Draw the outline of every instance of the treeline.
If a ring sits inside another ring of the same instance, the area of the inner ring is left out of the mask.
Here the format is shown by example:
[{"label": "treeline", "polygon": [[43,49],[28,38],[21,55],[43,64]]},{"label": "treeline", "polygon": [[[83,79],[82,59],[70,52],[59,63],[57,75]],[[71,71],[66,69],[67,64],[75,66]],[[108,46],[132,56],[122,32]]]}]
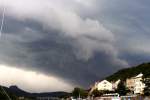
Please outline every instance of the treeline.
[{"label": "treeline", "polygon": [[120,70],[112,75],[106,78],[108,81],[115,81],[119,79],[122,80],[127,80],[125,79],[133,77],[139,74],[140,73],[141,73],[145,76],[143,77],[149,77],[150,75],[150,63],[144,63],[142,64],[137,66],[124,69]]}]

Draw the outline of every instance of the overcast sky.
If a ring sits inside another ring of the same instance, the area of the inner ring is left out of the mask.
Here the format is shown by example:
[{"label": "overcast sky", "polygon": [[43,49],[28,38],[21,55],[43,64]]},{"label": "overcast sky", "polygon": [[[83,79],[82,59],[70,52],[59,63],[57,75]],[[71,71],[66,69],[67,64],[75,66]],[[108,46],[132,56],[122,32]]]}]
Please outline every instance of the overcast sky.
[{"label": "overcast sky", "polygon": [[21,88],[31,92],[56,91],[69,91],[76,86],[87,88],[96,81],[100,80],[109,75],[110,75],[120,69],[136,65],[141,63],[150,61],[150,45],[149,47],[150,39],[150,19],[150,1],[148,0],[78,0],[0,0],[0,18],[2,19],[3,8],[5,8],[5,18],[3,32],[0,38],[0,71],[4,72],[0,74],[0,84],[6,86],[17,85]]}]

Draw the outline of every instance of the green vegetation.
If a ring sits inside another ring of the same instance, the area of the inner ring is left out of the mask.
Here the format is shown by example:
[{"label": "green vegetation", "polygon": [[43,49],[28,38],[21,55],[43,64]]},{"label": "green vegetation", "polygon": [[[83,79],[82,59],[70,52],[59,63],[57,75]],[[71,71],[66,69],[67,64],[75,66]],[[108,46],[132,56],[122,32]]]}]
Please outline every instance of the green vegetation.
[{"label": "green vegetation", "polygon": [[107,80],[111,81],[115,81],[119,79],[123,80],[127,80],[125,79],[133,77],[135,76],[139,74],[139,73],[143,73],[144,76],[150,76],[150,63],[144,63],[138,66],[124,69],[120,70],[112,75],[106,78]]},{"label": "green vegetation", "polygon": [[114,91],[104,90],[100,90],[97,89],[93,90],[91,94],[90,95],[90,96],[97,97],[102,96],[104,94],[114,93]]},{"label": "green vegetation", "polygon": [[72,95],[74,98],[78,98],[80,96],[82,98],[86,98],[88,95],[88,91],[85,90],[81,88],[76,87],[76,89],[75,87],[72,93]]},{"label": "green vegetation", "polygon": [[146,78],[142,81],[145,83],[144,94],[144,95],[149,96],[150,96],[150,78]]},{"label": "green vegetation", "polygon": [[142,81],[145,85],[144,91],[143,91],[145,96],[150,96],[150,73],[147,74],[143,76],[143,81]]},{"label": "green vegetation", "polygon": [[120,96],[125,95],[129,92],[130,92],[128,88],[125,86],[125,82],[121,81],[118,85],[118,87],[116,91],[118,93],[120,94],[118,95],[122,95]]},{"label": "green vegetation", "polygon": [[100,97],[98,96],[104,95],[97,89],[96,89],[92,91],[91,96],[96,97]]}]

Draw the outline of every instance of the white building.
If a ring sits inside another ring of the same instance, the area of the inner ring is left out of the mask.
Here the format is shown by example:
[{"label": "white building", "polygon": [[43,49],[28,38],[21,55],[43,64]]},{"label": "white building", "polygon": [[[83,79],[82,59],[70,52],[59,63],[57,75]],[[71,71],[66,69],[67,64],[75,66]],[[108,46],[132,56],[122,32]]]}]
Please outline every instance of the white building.
[{"label": "white building", "polygon": [[135,77],[134,78],[135,84],[134,89],[134,93],[138,93],[143,94],[143,92],[145,85],[142,81],[143,74],[140,74]]},{"label": "white building", "polygon": [[113,91],[113,87],[112,83],[108,82],[110,81],[104,80],[100,82],[97,84],[97,89],[100,90],[106,90]]},{"label": "white building", "polygon": [[100,82],[96,82],[94,86],[92,86],[90,93],[92,93],[92,91],[96,89],[100,91],[106,91],[104,90],[113,91],[116,89],[117,89],[119,82],[120,84],[120,79],[115,82],[110,82],[106,80],[104,80]]},{"label": "white building", "polygon": [[126,80],[126,85],[130,90],[134,92],[134,94],[143,94],[143,92],[145,85],[142,81],[143,74],[141,72],[140,74],[136,76]]}]

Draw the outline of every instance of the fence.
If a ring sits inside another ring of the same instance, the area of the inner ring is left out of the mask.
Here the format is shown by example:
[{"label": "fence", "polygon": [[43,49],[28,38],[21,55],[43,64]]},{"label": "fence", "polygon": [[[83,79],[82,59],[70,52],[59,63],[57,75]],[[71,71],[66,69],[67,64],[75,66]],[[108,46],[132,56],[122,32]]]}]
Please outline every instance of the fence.
[{"label": "fence", "polygon": [[130,96],[126,96],[114,97],[98,97],[93,100],[144,100],[144,97],[143,96],[139,96],[134,95]]}]

